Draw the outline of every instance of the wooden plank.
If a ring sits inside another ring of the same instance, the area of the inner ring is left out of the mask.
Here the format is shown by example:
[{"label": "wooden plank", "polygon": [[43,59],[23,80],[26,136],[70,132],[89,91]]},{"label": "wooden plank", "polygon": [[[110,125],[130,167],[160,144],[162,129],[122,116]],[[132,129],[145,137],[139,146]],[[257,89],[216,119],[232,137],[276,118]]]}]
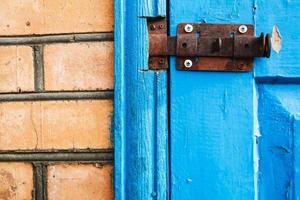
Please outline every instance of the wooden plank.
[{"label": "wooden plank", "polygon": [[259,102],[258,106],[259,116],[260,136],[257,141],[259,146],[259,199],[271,199],[275,200],[288,199],[296,199],[299,194],[298,184],[299,156],[299,137],[298,118],[297,116],[300,112],[300,89],[299,85],[261,85],[258,87],[259,95]]},{"label": "wooden plank", "polygon": [[[156,12],[154,9],[145,8],[146,5],[156,5],[156,1],[148,0],[148,2],[141,0],[115,0],[115,92],[115,160],[115,200],[136,199],[153,199],[165,200],[167,197],[167,166],[168,162],[167,157],[167,129],[168,125],[167,120],[167,76],[166,72],[152,72],[148,70],[148,44],[146,18],[149,15],[154,16]],[[161,0],[159,6],[166,2]],[[125,12],[125,10],[130,10],[130,12]],[[147,14],[144,11],[148,9]]]},{"label": "wooden plank", "polygon": [[[254,184],[253,145],[253,73],[228,73],[206,72],[184,72],[175,70],[175,60],[172,58],[171,72],[171,140],[171,200],[188,199],[254,199],[255,195]],[[231,23],[253,23],[253,2],[246,0],[237,1],[233,0],[199,1],[188,0],[183,4],[181,0],[170,0],[170,16],[171,34],[175,36],[177,24],[184,22]]]},{"label": "wooden plank", "polygon": [[270,60],[261,59],[257,59],[256,64],[255,73],[256,79],[260,82],[277,83],[275,82],[284,83],[300,83],[300,70],[299,66],[300,46],[299,47],[300,39],[299,29],[300,7],[300,1],[296,0],[284,1],[282,0],[275,2],[255,0],[254,13],[257,34],[261,32],[266,32],[273,33],[273,52]]},{"label": "wooden plank", "polygon": [[295,154],[294,163],[295,167],[294,168],[294,174],[295,172],[294,181],[295,186],[294,190],[295,194],[294,198],[299,200],[300,196],[300,136],[300,113],[297,113],[294,117],[295,121],[294,122],[294,128],[293,126],[294,132],[294,139],[294,156]]},{"label": "wooden plank", "polygon": [[140,16],[147,17],[151,17],[166,16],[167,5],[166,0],[140,0],[141,7],[142,8],[138,10]]}]

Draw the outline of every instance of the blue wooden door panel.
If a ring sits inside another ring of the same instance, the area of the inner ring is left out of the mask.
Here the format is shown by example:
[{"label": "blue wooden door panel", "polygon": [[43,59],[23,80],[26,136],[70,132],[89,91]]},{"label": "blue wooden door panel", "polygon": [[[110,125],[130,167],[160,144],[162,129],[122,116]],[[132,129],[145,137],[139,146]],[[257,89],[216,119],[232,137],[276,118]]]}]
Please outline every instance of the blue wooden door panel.
[{"label": "blue wooden door panel", "polygon": [[262,32],[273,32],[273,48],[277,51],[273,51],[272,60],[258,59],[255,68],[255,75],[257,80],[261,82],[270,82],[274,83],[279,82],[299,83],[300,71],[299,62],[298,62],[300,55],[300,36],[299,32],[300,4],[300,0],[281,0],[277,1],[255,0],[254,3],[255,8],[254,12],[255,22],[257,33]]},{"label": "blue wooden door panel", "polygon": [[257,85],[258,122],[259,126],[256,142],[258,151],[257,155],[258,163],[257,172],[258,180],[257,180],[259,199],[281,199],[299,199],[299,146],[299,124],[300,102],[300,62],[299,58],[300,54],[300,35],[299,37],[300,24],[299,20],[300,14],[300,1],[295,0],[271,2],[269,1],[257,0],[255,3],[255,22],[257,32],[264,31],[272,31],[273,51],[271,59],[267,60],[257,59],[255,65],[255,78]]},{"label": "blue wooden door panel", "polygon": [[[299,21],[300,2],[296,0],[281,0],[274,2],[262,0],[169,0],[169,18],[171,35],[175,35],[178,23],[185,22],[222,23],[245,23],[255,24],[257,32],[273,32],[273,54],[271,60],[255,59],[255,73],[180,72],[175,69],[175,59],[171,58],[170,81],[167,77],[167,72],[160,71],[156,72],[148,71],[148,40],[146,18],[166,15],[166,0],[115,0],[115,120],[114,124],[115,138],[115,199],[120,200],[134,199],[139,200],[155,199],[162,200],[170,198],[175,200],[204,199],[234,199],[260,199],[264,200],[291,199],[299,199],[300,161],[299,157],[300,153],[300,100]],[[168,141],[168,109],[167,87],[170,87],[170,141]],[[168,172],[168,142],[170,142],[170,169]],[[170,187],[168,184],[169,171],[170,172]]]},{"label": "blue wooden door panel", "polygon": [[175,70],[175,61],[173,57],[170,74],[171,85],[171,133],[170,141],[171,161],[171,199],[260,199],[264,200],[299,199],[299,170],[300,166],[299,162],[300,142],[299,136],[300,96],[300,63],[299,59],[300,27],[299,19],[300,15],[300,1],[294,0],[273,2],[261,0],[243,0],[239,1],[231,0],[198,1],[186,0],[170,0],[170,20],[171,34],[175,34],[178,23],[185,22],[224,23],[248,23],[255,24],[257,35],[261,32],[272,32],[272,38],[273,50],[271,59],[256,59],[254,73],[246,73],[180,72]]},{"label": "blue wooden door panel", "polygon": [[258,112],[259,112],[260,137],[258,138],[260,162],[259,163],[259,195],[260,199],[270,199],[274,200],[291,199],[299,199],[299,188],[297,188],[295,177],[299,176],[299,134],[298,116],[300,113],[300,85],[270,85],[266,84],[258,86],[259,100]]},{"label": "blue wooden door panel", "polygon": [[[173,58],[170,73],[171,81],[170,85],[171,89],[171,138],[171,196],[172,200],[217,199],[254,199],[255,195],[254,184],[253,141],[253,92],[254,82],[252,73],[227,73],[205,72],[184,72],[176,71]],[[207,1],[197,0],[170,0],[170,18],[171,32],[174,36],[178,24],[184,22],[231,23],[254,23],[253,2],[248,0],[213,0]]]},{"label": "blue wooden door panel", "polygon": [[114,125],[115,141],[115,200],[149,200],[154,199],[163,200],[167,199],[168,189],[167,181],[168,169],[168,114],[167,110],[168,106],[167,93],[167,73],[163,71],[154,72],[148,70],[148,39],[146,17],[165,16],[166,6],[165,0],[115,0],[115,109]]},{"label": "blue wooden door panel", "polygon": [[300,197],[300,114],[298,111],[298,113],[294,115],[294,122],[293,126],[294,134],[294,156],[295,154],[294,161],[294,183],[294,199],[299,199]]}]

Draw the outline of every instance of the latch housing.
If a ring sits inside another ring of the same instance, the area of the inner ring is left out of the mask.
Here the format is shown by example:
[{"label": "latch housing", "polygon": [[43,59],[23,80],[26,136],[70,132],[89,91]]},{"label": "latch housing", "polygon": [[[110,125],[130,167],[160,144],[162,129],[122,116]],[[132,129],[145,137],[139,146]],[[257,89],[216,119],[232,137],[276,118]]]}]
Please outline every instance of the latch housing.
[{"label": "latch housing", "polygon": [[162,18],[148,21],[149,39],[149,68],[153,70],[168,69],[168,56],[176,56],[176,67],[178,70],[201,71],[233,71],[240,72],[251,71],[253,68],[253,57],[270,57],[271,47],[271,39],[269,34],[265,35],[262,33],[259,37],[255,37],[254,29],[254,25],[230,24],[211,24],[183,23],[178,25],[176,37],[171,37],[167,36],[167,29],[165,19]]}]

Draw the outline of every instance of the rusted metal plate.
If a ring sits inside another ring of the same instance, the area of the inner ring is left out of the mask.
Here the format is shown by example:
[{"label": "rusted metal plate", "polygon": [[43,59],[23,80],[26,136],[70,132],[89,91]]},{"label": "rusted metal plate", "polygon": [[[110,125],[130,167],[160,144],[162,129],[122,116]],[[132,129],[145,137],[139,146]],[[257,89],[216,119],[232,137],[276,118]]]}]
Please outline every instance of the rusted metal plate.
[{"label": "rusted metal plate", "polygon": [[167,31],[165,19],[148,19],[149,39],[149,68],[152,70],[160,70],[168,68],[168,61],[167,56],[176,56],[177,60],[177,70],[200,71],[233,71],[240,72],[251,71],[253,67],[253,57],[270,57],[270,48],[271,44],[269,35],[266,36],[262,33],[259,37],[255,37],[253,25],[229,24],[178,24],[177,36],[173,37],[167,36]]},{"label": "rusted metal plate", "polygon": [[149,69],[152,70],[163,70],[168,69],[168,59],[167,55],[168,49],[168,45],[167,26],[166,19],[164,18],[158,18],[160,19],[154,18],[156,19],[148,19],[148,23],[149,43]]},{"label": "rusted metal plate", "polygon": [[[225,55],[231,57],[193,57],[193,53],[192,56],[185,56],[177,57],[177,70],[196,71],[229,71],[242,72],[251,71],[253,67],[253,58],[234,58],[235,55],[229,56],[232,51],[234,52],[230,47],[234,48],[234,46],[230,44],[230,39],[233,40],[233,37],[240,37],[247,38],[247,36],[254,37],[254,29],[253,25],[246,25],[248,29],[246,33],[243,34],[239,32],[239,28],[242,24],[236,24],[232,25],[230,24],[226,25],[222,24],[191,24],[194,28],[192,32],[188,33],[184,30],[186,23],[178,25],[177,35],[181,37],[196,33],[202,42],[198,42],[199,45],[198,50],[201,49],[201,44],[207,48],[210,44],[211,39],[207,39],[213,37],[214,37],[217,45],[217,38],[228,38],[226,39],[222,39],[223,45],[228,48],[223,48],[220,54]],[[194,64],[189,68],[185,67],[184,63],[186,59],[190,59]]]}]

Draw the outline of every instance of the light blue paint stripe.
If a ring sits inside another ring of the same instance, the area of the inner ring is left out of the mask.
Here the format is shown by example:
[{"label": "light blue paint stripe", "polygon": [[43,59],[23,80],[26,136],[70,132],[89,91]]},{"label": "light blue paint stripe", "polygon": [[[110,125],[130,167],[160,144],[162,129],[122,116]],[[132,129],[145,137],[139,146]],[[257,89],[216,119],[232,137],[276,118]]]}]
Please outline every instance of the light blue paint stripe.
[{"label": "light blue paint stripe", "polygon": [[115,158],[114,167],[114,191],[115,193],[114,198],[117,200],[125,200],[125,186],[126,170],[125,166],[126,154],[125,148],[126,150],[125,123],[126,115],[125,82],[125,63],[124,59],[125,55],[125,30],[124,32],[125,24],[125,18],[124,20],[125,9],[124,0],[115,0],[114,3],[114,25],[115,23],[114,32],[114,93],[114,145],[114,160]]},{"label": "light blue paint stripe", "polygon": [[293,199],[300,199],[300,113],[299,113],[294,116],[294,156],[295,154],[294,161],[294,194]]},{"label": "light blue paint stripe", "polygon": [[168,170],[169,172],[168,163],[168,159],[169,161],[168,154],[168,107],[165,105],[168,105],[167,92],[167,84],[168,86],[167,73],[165,72],[157,72],[155,76],[156,76],[157,90],[157,102],[156,106],[157,112],[156,110],[157,129],[156,134],[157,140],[156,146],[157,156],[156,160],[157,170],[157,199],[162,200],[167,200],[167,195],[169,191],[168,186]]}]

